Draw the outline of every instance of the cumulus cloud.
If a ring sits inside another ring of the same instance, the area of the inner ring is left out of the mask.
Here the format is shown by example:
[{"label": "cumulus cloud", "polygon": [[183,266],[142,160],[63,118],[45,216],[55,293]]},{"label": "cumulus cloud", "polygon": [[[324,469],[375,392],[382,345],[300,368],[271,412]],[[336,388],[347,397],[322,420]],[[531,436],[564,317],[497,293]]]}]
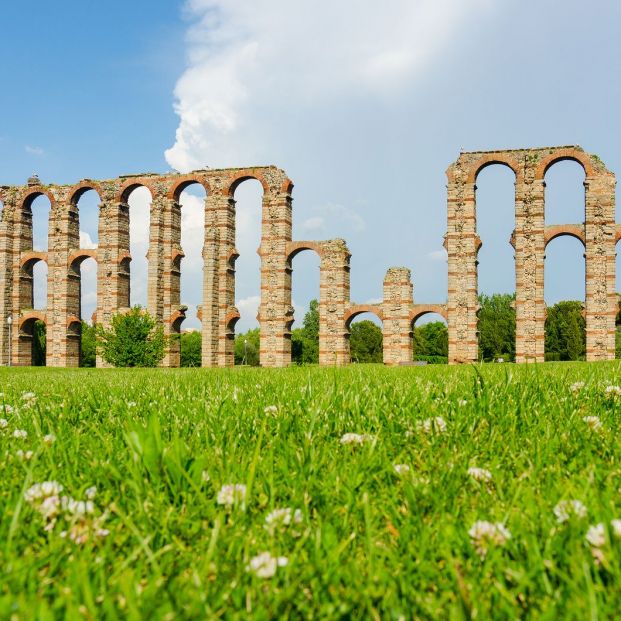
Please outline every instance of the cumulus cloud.
[{"label": "cumulus cloud", "polygon": [[83,231],[79,231],[80,248],[85,249],[95,249],[98,247],[96,243],[94,243],[89,233]]},{"label": "cumulus cloud", "polygon": [[477,9],[493,5],[491,0],[390,0],[380,3],[373,0],[294,2],[287,0],[256,0],[252,3],[233,0],[188,0],[186,6],[193,24],[188,33],[188,68],[177,82],[175,90],[175,109],[180,118],[174,145],[166,153],[167,160],[176,170],[185,171],[206,165],[219,166],[247,164],[270,157],[269,145],[264,144],[266,134],[274,141],[291,139],[290,133],[281,123],[281,118],[295,108],[297,123],[319,108],[353,98],[384,98],[392,96],[422,74],[467,16],[476,16]]},{"label": "cumulus cloud", "polygon": [[427,254],[427,258],[428,258],[432,261],[448,261],[448,256],[447,251],[443,248],[441,249],[432,251]]}]

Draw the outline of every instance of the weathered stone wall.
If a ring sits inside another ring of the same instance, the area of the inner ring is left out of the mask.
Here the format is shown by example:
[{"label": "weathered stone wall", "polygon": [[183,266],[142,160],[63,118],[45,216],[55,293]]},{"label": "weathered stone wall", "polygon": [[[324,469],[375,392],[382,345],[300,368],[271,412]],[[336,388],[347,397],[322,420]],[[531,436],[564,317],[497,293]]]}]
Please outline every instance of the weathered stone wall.
[{"label": "weathered stone wall", "polygon": [[[614,202],[615,177],[596,156],[585,153],[579,146],[484,152],[463,152],[447,171],[448,183],[448,228],[444,243],[448,253],[449,276],[448,299],[449,359],[451,363],[476,361],[478,355],[477,338],[477,255],[481,242],[476,229],[476,179],[479,172],[488,165],[501,164],[509,167],[515,174],[515,228],[511,238],[515,253],[516,285],[516,362],[544,361],[544,335],[546,310],[544,299],[544,264],[546,244],[559,235],[572,235],[584,242],[586,263],[586,304],[587,360],[613,359],[615,355],[615,325],[616,303],[615,250],[616,236]],[[581,164],[585,172],[585,222],[551,226],[545,226],[545,173],[555,163],[562,160],[572,160]]]}]

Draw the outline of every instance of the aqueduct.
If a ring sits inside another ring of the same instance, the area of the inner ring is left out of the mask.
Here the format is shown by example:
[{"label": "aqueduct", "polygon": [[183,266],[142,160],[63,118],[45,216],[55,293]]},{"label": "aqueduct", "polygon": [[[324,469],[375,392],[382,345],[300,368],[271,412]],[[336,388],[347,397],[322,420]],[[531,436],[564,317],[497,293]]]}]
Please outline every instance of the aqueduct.
[{"label": "aqueduct", "polygon": [[[447,319],[449,334],[449,363],[469,362],[477,360],[477,254],[481,244],[476,227],[476,177],[481,170],[491,164],[505,164],[515,173],[515,229],[510,241],[515,251],[516,281],[516,362],[544,361],[543,263],[546,244],[559,235],[570,235],[583,241],[586,259],[586,290],[587,360],[614,359],[616,298],[615,285],[615,245],[621,234],[615,223],[614,203],[615,177],[596,156],[587,154],[579,146],[486,152],[463,152],[448,170],[448,229],[444,240],[448,256],[449,286],[447,304],[414,304],[410,269],[399,267],[389,268],[384,279],[382,303],[359,305],[350,302],[349,250],[344,240],[292,241],[292,183],[284,171],[273,166],[194,171],[190,174],[139,174],[101,181],[85,179],[73,186],[44,185],[34,176],[23,186],[3,186],[0,191],[3,207],[0,225],[0,358],[3,364],[31,365],[34,322],[44,321],[47,332],[47,362],[48,366],[78,366],[80,358],[81,311],[80,307],[81,263],[90,257],[97,262],[97,322],[108,326],[114,314],[130,308],[129,194],[140,186],[151,192],[148,262],[147,309],[165,328],[167,335],[179,333],[186,313],[180,294],[180,274],[182,258],[180,193],[190,185],[199,183],[206,191],[203,255],[203,302],[198,314],[202,325],[202,366],[233,366],[235,325],[240,316],[235,304],[235,188],[247,179],[257,179],[263,187],[260,257],[261,296],[259,311],[261,365],[271,367],[287,366],[291,360],[291,327],[294,319],[291,295],[292,259],[300,252],[313,251],[320,257],[320,365],[343,365],[349,363],[349,325],[362,312],[373,312],[383,323],[384,363],[394,365],[412,361],[412,326],[419,316],[435,312]],[[585,223],[544,226],[544,174],[551,165],[563,159],[574,159],[585,168]],[[99,241],[97,249],[81,247],[77,203],[82,194],[94,189],[100,197],[98,220]],[[47,252],[33,251],[32,202],[43,194],[51,201]],[[33,267],[42,260],[48,267],[47,308],[33,310]],[[180,366],[178,339],[173,339],[162,366]]]}]

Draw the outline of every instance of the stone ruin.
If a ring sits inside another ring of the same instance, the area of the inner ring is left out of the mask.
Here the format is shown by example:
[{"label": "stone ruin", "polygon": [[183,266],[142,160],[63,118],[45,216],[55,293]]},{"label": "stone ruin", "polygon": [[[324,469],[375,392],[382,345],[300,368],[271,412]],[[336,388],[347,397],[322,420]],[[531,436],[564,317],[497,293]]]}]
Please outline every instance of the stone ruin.
[{"label": "stone ruin", "polygon": [[[81,311],[80,307],[81,263],[90,256],[97,261],[97,322],[107,327],[114,314],[130,309],[129,194],[140,185],[151,192],[148,262],[148,311],[164,326],[167,336],[180,333],[186,310],[180,298],[181,246],[181,191],[195,183],[206,190],[203,259],[203,303],[199,309],[202,337],[202,366],[211,367],[234,365],[234,335],[239,313],[235,305],[235,188],[246,179],[257,179],[263,187],[261,243],[258,252],[261,258],[260,360],[263,367],[282,367],[291,363],[291,327],[294,319],[291,295],[292,261],[299,252],[312,251],[320,257],[319,334],[319,361],[322,366],[349,364],[349,325],[356,315],[370,311],[383,321],[383,363],[390,365],[411,363],[413,322],[426,313],[438,313],[448,321],[450,363],[477,361],[477,253],[482,244],[476,230],[476,177],[483,168],[494,163],[510,167],[515,175],[515,229],[511,238],[516,262],[516,362],[544,361],[544,255],[547,242],[561,235],[572,235],[585,245],[587,360],[614,359],[616,310],[615,249],[621,230],[615,223],[615,177],[598,158],[575,146],[486,152],[463,152],[448,170],[448,230],[444,240],[448,256],[448,295],[446,304],[414,304],[410,270],[401,266],[388,269],[384,282],[382,303],[359,305],[350,302],[349,251],[344,240],[292,241],[292,183],[284,171],[273,166],[194,171],[190,174],[143,174],[102,181],[85,179],[73,186],[43,185],[35,176],[24,186],[1,186],[0,199],[4,204],[0,226],[0,362],[21,365],[32,365],[34,324],[38,319],[47,325],[47,366],[79,366],[80,356]],[[544,217],[544,174],[551,165],[566,158],[579,162],[586,172],[585,222],[546,227]],[[96,249],[80,248],[78,200],[89,189],[99,194],[99,243]],[[51,200],[47,252],[33,251],[32,201],[43,194]],[[33,310],[33,267],[39,260],[48,264],[47,309]],[[172,339],[162,366],[175,367],[180,365],[179,339]]]}]

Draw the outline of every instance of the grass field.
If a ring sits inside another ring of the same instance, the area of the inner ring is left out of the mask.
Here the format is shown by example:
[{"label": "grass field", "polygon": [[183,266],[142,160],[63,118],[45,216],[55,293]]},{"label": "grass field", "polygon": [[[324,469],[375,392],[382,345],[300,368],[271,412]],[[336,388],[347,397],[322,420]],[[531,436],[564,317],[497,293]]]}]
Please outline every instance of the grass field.
[{"label": "grass field", "polygon": [[388,369],[376,366],[341,369],[124,370],[0,369],[4,413],[0,413],[0,619],[23,619],[350,618],[406,619],[527,618],[617,619],[621,605],[621,538],[621,420],[621,366],[616,362],[596,364],[501,365]]}]

